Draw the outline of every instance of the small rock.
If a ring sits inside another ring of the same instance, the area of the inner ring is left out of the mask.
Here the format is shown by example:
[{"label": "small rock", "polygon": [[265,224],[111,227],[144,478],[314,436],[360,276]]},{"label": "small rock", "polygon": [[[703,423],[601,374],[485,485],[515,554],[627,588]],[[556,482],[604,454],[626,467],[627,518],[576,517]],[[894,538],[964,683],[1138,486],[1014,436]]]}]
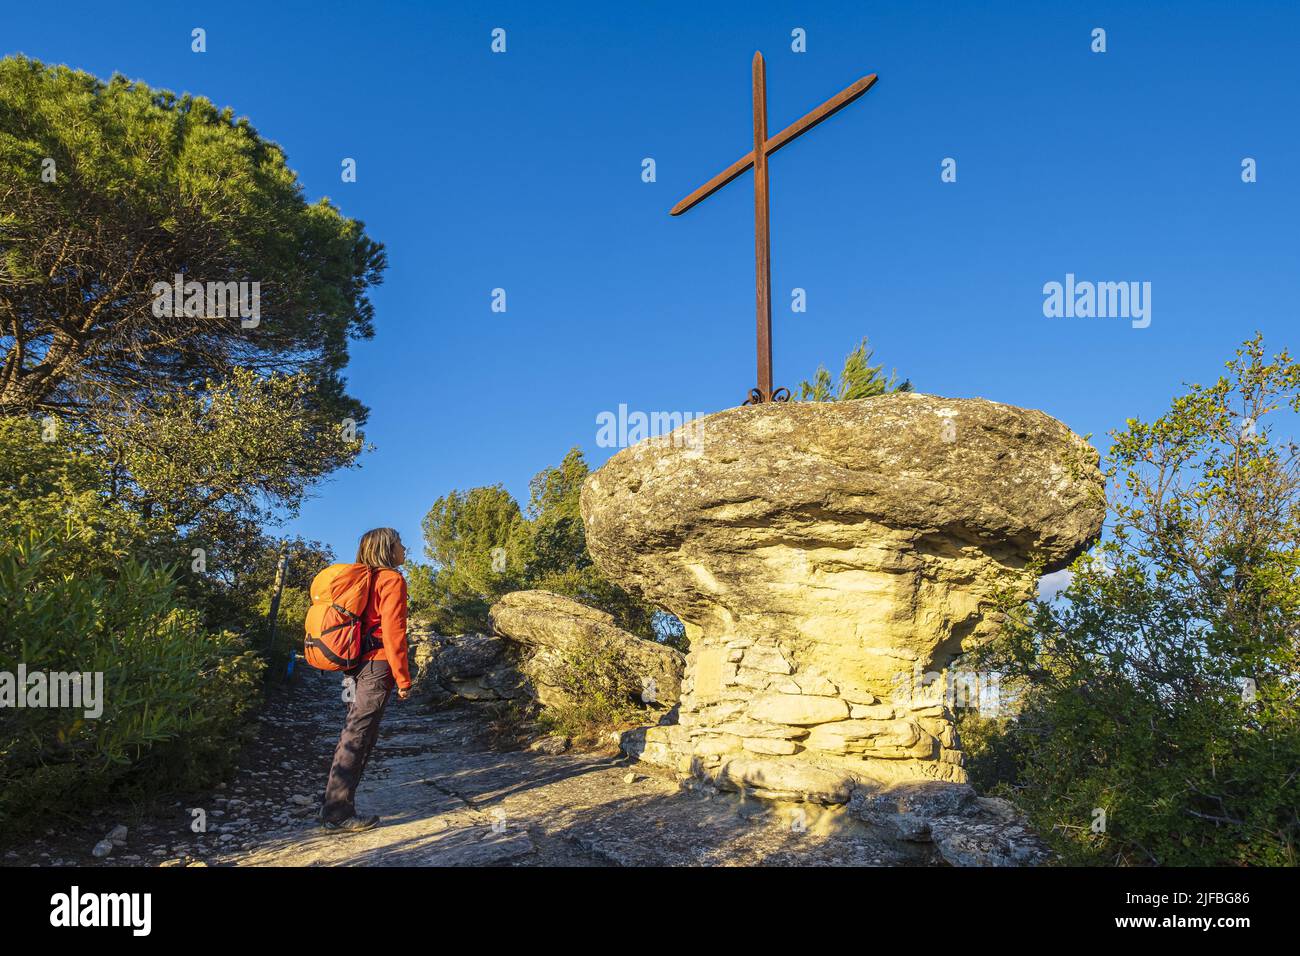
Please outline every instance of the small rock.
[{"label": "small rock", "polygon": [[290,798],[291,802],[299,806],[306,807],[312,806],[315,802],[311,798],[304,795],[295,795]]},{"label": "small rock", "polygon": [[106,839],[98,842],[92,849],[92,855],[97,858],[105,858],[111,855],[115,845],[110,841]]},{"label": "small rock", "polygon": [[629,784],[635,783],[638,779],[636,774],[633,772],[629,772],[622,778],[624,783]]},{"label": "small rock", "polygon": [[570,743],[569,738],[559,735],[551,735],[535,741],[528,747],[529,751],[552,755],[558,755],[564,753],[569,747]]}]

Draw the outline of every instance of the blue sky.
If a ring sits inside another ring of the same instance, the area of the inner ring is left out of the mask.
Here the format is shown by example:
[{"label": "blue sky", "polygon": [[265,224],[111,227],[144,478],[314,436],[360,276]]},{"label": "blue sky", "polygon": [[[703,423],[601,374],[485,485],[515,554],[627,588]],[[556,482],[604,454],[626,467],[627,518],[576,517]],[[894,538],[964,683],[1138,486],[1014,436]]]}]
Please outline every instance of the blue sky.
[{"label": "blue sky", "polygon": [[[387,247],[391,268],[375,294],[377,336],[354,347],[349,390],[372,408],[364,466],[331,478],[288,527],[350,555],[362,530],[392,524],[415,544],[422,515],[447,490],[499,482],[524,499],[529,477],[578,445],[597,466],[612,452],[595,444],[600,411],[712,411],[737,404],[754,383],[752,183],[748,173],[679,219],[667,216],[672,203],[750,149],[750,58],[757,48],[767,56],[769,128],[775,132],[866,72],[881,76],[873,91],[771,159],[775,382],[793,386],[823,362],[834,369],[862,335],[922,392],[1039,407],[1105,446],[1105,433],[1131,416],[1156,416],[1185,382],[1213,379],[1236,345],[1259,328],[1270,345],[1296,347],[1300,207],[1296,4],[1112,3],[476,3],[116,3],[7,4],[0,48],[108,76],[115,72],[232,107],[285,149],[311,200],[327,195]],[[1042,287],[1070,273],[1082,280],[1151,282],[1151,326],[1137,330],[1124,318],[1045,318]],[[340,182],[342,158],[357,159],[358,182]],[[208,53],[190,52],[192,28],[206,29]],[[790,312],[792,288],[807,290],[807,312]],[[1242,158],[1257,160],[1258,182],[1241,182]],[[491,312],[491,289],[506,289],[508,312]],[[1091,31],[1106,29],[1107,52],[1091,53]],[[941,183],[940,163],[957,160],[957,182]],[[507,53],[490,52],[495,27],[506,29]],[[806,30],[807,53],[791,51],[792,29]],[[655,159],[657,182],[641,181],[643,158]]]}]

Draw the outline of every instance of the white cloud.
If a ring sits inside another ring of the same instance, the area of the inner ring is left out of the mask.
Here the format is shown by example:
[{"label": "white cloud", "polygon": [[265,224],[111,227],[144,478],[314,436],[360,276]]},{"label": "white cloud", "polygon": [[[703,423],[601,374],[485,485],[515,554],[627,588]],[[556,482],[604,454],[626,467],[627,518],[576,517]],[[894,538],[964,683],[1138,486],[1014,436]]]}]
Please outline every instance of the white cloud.
[{"label": "white cloud", "polygon": [[1058,598],[1063,590],[1068,587],[1072,580],[1072,572],[1068,569],[1064,569],[1042,576],[1038,583],[1038,596],[1041,601],[1052,601]]}]

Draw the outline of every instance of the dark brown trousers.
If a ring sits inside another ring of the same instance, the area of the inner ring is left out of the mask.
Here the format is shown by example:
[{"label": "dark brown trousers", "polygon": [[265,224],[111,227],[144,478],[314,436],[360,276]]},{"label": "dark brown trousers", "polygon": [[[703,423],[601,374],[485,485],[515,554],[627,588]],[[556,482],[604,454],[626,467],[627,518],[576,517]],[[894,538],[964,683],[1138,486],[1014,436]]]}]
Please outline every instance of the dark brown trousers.
[{"label": "dark brown trousers", "polygon": [[377,738],[381,721],[389,695],[395,685],[389,663],[381,658],[366,662],[348,674],[355,679],[354,698],[349,704],[346,719],[335,752],[325,791],[321,819],[327,822],[340,822],[355,815],[355,793]]}]

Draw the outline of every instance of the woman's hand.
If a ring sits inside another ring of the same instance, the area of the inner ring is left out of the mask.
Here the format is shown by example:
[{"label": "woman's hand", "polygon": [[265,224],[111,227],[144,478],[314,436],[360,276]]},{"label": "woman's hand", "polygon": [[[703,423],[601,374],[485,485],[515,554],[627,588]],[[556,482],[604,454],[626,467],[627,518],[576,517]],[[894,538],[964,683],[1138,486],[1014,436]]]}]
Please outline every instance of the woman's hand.
[{"label": "woman's hand", "polygon": [[411,689],[410,687],[404,688],[398,687],[397,693],[400,700],[405,700],[409,698]]}]

